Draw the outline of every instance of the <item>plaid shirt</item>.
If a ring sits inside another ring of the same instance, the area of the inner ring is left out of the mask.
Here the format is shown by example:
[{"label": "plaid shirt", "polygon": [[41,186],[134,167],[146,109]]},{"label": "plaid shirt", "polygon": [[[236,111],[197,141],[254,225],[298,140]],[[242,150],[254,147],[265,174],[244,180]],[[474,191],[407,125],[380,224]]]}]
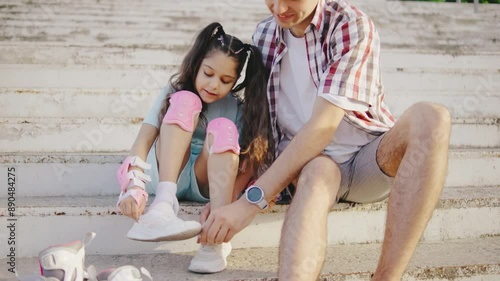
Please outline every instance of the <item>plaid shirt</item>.
[{"label": "plaid shirt", "polygon": [[[381,82],[380,57],[380,40],[372,22],[364,13],[352,6],[344,0],[319,0],[314,17],[305,31],[305,39],[308,56],[310,74],[317,89],[317,94],[326,94],[345,97],[349,99],[359,101],[367,105],[368,110],[363,112],[346,110],[344,120],[357,127],[373,135],[379,135],[388,130],[394,125],[394,119],[384,101],[384,89]],[[282,135],[277,122],[277,100],[279,96],[280,82],[280,62],[287,50],[287,45],[283,42],[284,30],[278,26],[274,18],[270,17],[258,24],[253,37],[253,43],[262,51],[264,63],[270,73],[268,84],[268,96],[273,134],[277,145]]]}]

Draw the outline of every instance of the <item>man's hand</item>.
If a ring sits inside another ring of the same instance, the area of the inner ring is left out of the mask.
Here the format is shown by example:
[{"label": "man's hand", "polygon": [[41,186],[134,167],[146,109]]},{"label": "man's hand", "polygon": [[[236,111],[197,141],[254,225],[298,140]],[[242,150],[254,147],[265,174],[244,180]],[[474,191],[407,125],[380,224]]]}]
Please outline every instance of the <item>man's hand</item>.
[{"label": "man's hand", "polygon": [[201,238],[201,245],[210,245],[219,244],[223,242],[229,242],[233,237],[236,234],[249,225],[254,218],[261,210],[258,206],[249,203],[243,197],[229,205],[218,208],[211,213],[202,227]]},{"label": "man's hand", "polygon": [[[127,216],[137,221],[144,211],[146,206],[146,200],[144,196],[142,196],[142,201],[140,207],[138,206],[136,201],[135,200],[132,196],[129,196],[121,201],[119,206],[123,215]],[[141,187],[135,186],[137,187],[133,187],[130,189],[142,189]]]}]

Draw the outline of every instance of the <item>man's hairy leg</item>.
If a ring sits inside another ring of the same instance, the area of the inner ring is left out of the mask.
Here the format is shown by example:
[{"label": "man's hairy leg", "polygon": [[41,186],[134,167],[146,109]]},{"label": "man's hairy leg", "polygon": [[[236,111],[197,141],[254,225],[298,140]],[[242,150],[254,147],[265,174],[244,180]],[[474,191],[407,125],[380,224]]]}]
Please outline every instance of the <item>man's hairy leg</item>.
[{"label": "man's hairy leg", "polygon": [[286,215],[281,235],[279,262],[279,280],[297,280],[304,281],[317,279],[320,273],[325,258],[327,242],[327,218],[329,211],[335,203],[340,184],[340,170],[333,160],[325,156],[320,156],[307,163],[298,177],[297,190]]},{"label": "man's hairy leg", "polygon": [[378,148],[377,161],[382,170],[387,174],[395,177],[394,185],[390,193],[388,204],[386,227],[382,251],[378,266],[372,280],[400,280],[409,262],[424,231],[440,196],[444,183],[446,174],[451,123],[449,113],[445,107],[429,103],[418,103],[409,108],[399,119],[394,127],[385,135]]}]

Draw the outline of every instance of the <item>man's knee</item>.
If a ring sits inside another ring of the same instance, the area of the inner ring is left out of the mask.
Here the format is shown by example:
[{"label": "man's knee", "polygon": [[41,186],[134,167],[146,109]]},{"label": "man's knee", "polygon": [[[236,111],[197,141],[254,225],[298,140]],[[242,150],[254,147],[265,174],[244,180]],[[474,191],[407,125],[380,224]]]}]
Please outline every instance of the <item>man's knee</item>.
[{"label": "man's knee", "polygon": [[433,135],[436,139],[437,137],[441,138],[449,134],[451,126],[451,118],[449,110],[445,107],[441,105],[433,103],[427,102],[420,102],[415,104],[409,108],[410,114],[411,123],[410,133],[419,136],[426,135],[428,136]]},{"label": "man's knee", "polygon": [[340,187],[341,173],[339,167],[331,158],[324,156],[320,156],[308,162],[302,170],[299,176],[297,186],[296,196],[305,196],[309,197],[312,196],[327,197],[333,200],[331,203],[333,205]]}]

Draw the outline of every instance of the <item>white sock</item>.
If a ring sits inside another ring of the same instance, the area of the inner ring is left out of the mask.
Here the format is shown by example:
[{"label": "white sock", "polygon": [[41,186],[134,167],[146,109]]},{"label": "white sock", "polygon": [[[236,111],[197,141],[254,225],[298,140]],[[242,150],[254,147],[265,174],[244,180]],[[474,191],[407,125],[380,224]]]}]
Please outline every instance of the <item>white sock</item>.
[{"label": "white sock", "polygon": [[162,211],[167,211],[166,208],[173,208],[175,214],[177,214],[179,207],[177,197],[176,199],[177,183],[167,181],[163,181],[158,184],[156,192],[156,196],[149,209],[154,209]]}]

